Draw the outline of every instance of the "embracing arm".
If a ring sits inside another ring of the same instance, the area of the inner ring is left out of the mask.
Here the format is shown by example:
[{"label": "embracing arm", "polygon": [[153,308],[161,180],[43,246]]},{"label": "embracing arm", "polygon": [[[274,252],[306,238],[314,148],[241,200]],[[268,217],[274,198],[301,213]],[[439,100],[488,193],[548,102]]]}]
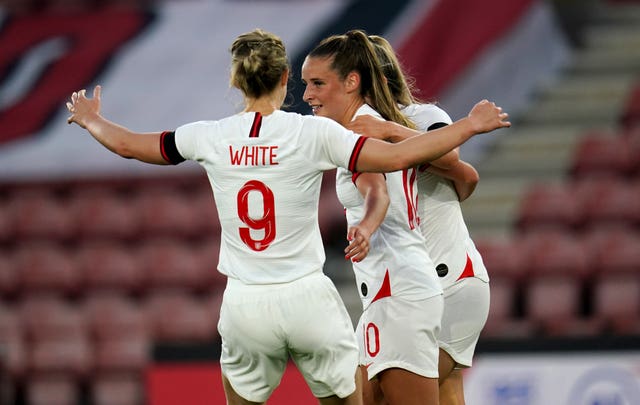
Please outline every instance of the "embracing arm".
[{"label": "embracing arm", "polygon": [[471,195],[475,189],[479,181],[479,175],[475,168],[465,161],[459,160],[455,165],[445,170],[435,166],[429,166],[428,171],[435,174],[452,181],[458,196],[459,201],[463,201]]},{"label": "embracing arm", "polygon": [[358,173],[355,182],[357,188],[364,200],[364,216],[358,225],[349,227],[347,237],[350,243],[345,250],[345,258],[350,259],[355,262],[360,261],[365,258],[369,251],[369,243],[370,237],[377,229],[384,220],[390,201],[387,190],[385,178],[382,174],[374,173]]},{"label": "embracing arm", "polygon": [[461,119],[447,126],[412,137],[396,144],[392,144],[374,139],[368,139],[363,145],[359,153],[355,167],[355,171],[389,172],[411,167],[427,162],[433,161],[462,144],[475,135],[510,126],[510,122],[506,121],[508,114],[491,102],[484,100],[475,105],[467,117]]},{"label": "embracing arm", "polygon": [[87,98],[85,89],[72,93],[71,100],[65,104],[72,115],[68,119],[68,124],[75,123],[85,129],[99,142],[109,150],[125,158],[132,158],[148,163],[163,165],[170,164],[163,158],[160,148],[161,132],[145,133],[137,133],[106,119],[100,115],[101,87],[96,85],[92,99]]}]

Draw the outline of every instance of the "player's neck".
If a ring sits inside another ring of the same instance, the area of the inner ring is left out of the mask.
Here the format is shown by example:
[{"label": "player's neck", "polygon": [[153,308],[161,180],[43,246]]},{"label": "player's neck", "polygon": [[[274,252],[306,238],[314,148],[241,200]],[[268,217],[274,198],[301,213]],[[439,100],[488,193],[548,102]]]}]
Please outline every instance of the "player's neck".
[{"label": "player's neck", "polygon": [[279,110],[282,104],[278,97],[272,95],[256,98],[247,98],[244,111],[247,112],[259,112],[264,116],[268,115],[272,113],[276,110]]}]

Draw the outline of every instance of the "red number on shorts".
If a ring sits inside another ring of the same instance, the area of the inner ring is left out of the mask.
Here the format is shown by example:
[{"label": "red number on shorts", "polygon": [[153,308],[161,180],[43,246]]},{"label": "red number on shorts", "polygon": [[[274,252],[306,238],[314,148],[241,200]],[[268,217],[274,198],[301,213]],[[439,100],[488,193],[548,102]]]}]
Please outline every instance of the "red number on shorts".
[{"label": "red number on shorts", "polygon": [[[275,222],[275,202],[273,193],[263,182],[252,180],[246,183],[239,191],[237,197],[237,206],[239,219],[249,227],[239,227],[239,235],[243,242],[250,248],[255,251],[262,251],[269,247],[275,238],[276,233]],[[248,200],[249,194],[253,191],[258,192],[262,194],[263,206],[263,215],[258,218],[252,218],[249,214]],[[257,231],[264,230],[264,237],[258,240],[251,237],[251,230]]]},{"label": "red number on shorts", "polygon": [[378,354],[380,349],[379,334],[379,329],[374,323],[370,323],[366,325],[364,336],[366,349],[370,357],[374,357]]}]

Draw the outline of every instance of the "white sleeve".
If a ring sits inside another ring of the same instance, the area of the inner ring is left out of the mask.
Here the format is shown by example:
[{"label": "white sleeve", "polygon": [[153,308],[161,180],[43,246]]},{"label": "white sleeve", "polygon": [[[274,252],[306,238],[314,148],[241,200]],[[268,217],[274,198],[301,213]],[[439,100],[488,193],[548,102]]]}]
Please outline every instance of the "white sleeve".
[{"label": "white sleeve", "polygon": [[314,163],[318,164],[321,169],[325,170],[337,167],[342,167],[346,169],[352,170],[355,166],[358,157],[364,143],[367,138],[348,130],[334,121],[327,118],[323,118],[310,121],[309,124],[316,126],[315,130],[308,131],[311,133],[315,133],[319,136],[313,136],[314,141],[308,143],[310,146],[308,151],[310,159]]},{"label": "white sleeve", "polygon": [[419,105],[413,105],[406,108],[407,117],[414,122],[419,130],[424,131],[428,130],[433,125],[438,123],[451,124],[452,120],[448,114],[442,109],[433,104],[421,104]]}]

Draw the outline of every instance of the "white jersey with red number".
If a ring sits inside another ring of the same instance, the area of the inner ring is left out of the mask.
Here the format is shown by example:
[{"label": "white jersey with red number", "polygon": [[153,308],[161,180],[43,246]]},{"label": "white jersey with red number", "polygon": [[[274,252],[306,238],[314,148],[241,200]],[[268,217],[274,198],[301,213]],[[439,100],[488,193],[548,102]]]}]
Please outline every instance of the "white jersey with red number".
[{"label": "white jersey with red number", "polygon": [[[473,276],[485,281],[489,280],[487,272],[481,257],[470,236],[462,212],[458,197],[452,182],[430,172],[421,170],[418,176],[418,213],[420,220],[420,227],[425,239],[429,254],[441,274],[446,273],[440,278],[444,290],[460,279],[466,277]],[[452,123],[451,119],[445,111],[432,104],[414,104],[402,109],[403,113],[422,131],[432,129],[434,125]]]},{"label": "white jersey with red number", "polygon": [[222,229],[220,256],[218,268],[221,273],[247,284],[269,284],[289,282],[322,270],[325,258],[318,222],[318,202],[323,171],[340,167],[354,167],[357,156],[366,138],[357,135],[329,119],[279,111],[266,116],[254,112],[242,113],[217,121],[201,121],[179,127],[175,132],[175,145],[182,158],[196,161],[205,168],[212,187]]},{"label": "white jersey with red number", "polygon": [[[425,242],[419,228],[416,208],[417,196],[416,171],[414,168],[385,174],[390,204],[383,222],[370,238],[370,250],[366,258],[359,262],[353,264],[357,287],[365,310],[374,299],[394,295],[410,300],[418,300],[441,294],[442,290],[435,271],[434,266],[425,247]],[[357,225],[364,216],[364,200],[356,186],[353,172],[339,167],[336,176],[336,186],[338,199],[345,208],[347,221],[349,226]],[[357,111],[356,116],[365,114],[383,118],[368,105],[364,105]]]}]

